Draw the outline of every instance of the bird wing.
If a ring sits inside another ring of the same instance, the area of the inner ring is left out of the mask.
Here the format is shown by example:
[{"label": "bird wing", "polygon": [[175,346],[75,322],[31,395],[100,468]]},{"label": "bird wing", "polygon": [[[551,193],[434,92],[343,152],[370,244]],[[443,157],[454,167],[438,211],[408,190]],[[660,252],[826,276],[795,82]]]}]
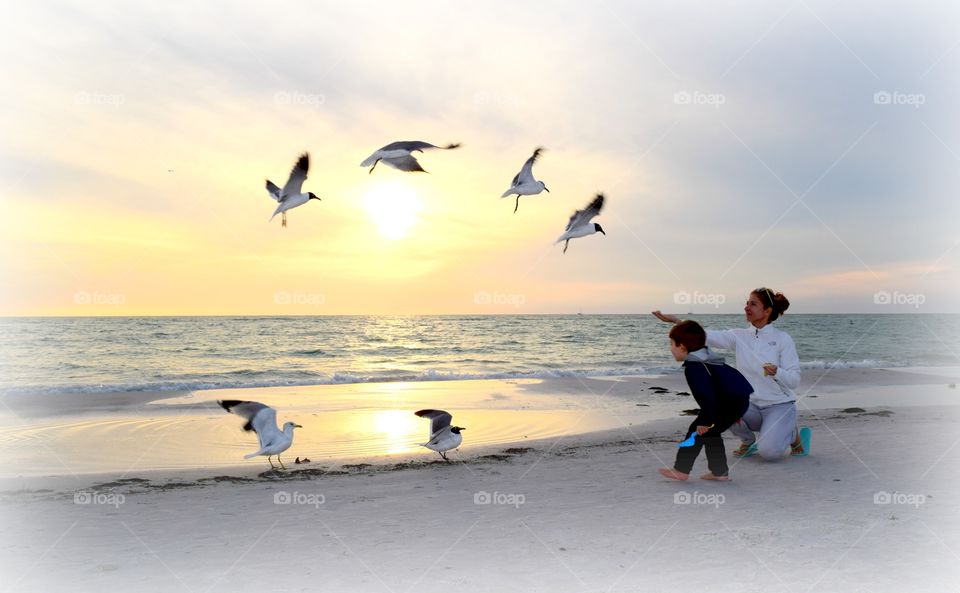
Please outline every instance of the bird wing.
[{"label": "bird wing", "polygon": [[449,426],[441,429],[436,433],[432,434],[430,439],[425,445],[434,445],[438,446],[445,439],[449,439],[452,434]]},{"label": "bird wing", "polygon": [[439,432],[449,427],[452,420],[452,415],[445,411],[441,410],[426,409],[415,412],[416,416],[429,418],[431,421],[431,440],[436,437]]},{"label": "bird wing", "polygon": [[415,157],[409,154],[399,157],[385,158],[381,159],[382,162],[399,170],[410,172],[425,172]]},{"label": "bird wing", "polygon": [[306,180],[309,167],[309,157],[308,153],[303,153],[298,160],[291,172],[289,178],[281,192],[281,201],[287,197],[293,195],[297,195],[301,194],[303,182]]},{"label": "bird wing", "polygon": [[455,149],[460,147],[461,143],[451,143],[445,146],[439,146],[423,141],[398,141],[389,144],[381,148],[380,151],[404,150],[410,152],[414,151],[437,148],[440,149]]},{"label": "bird wing", "polygon": [[270,180],[266,180],[266,188],[271,198],[278,202],[281,201],[281,191],[279,187]]},{"label": "bird wing", "polygon": [[512,183],[513,187],[523,183],[529,182],[533,183],[535,180],[532,171],[533,164],[537,161],[543,149],[542,147],[538,147],[527,160],[518,174],[514,178]]},{"label": "bird wing", "polygon": [[380,151],[404,150],[410,152],[410,151],[427,149],[432,148],[438,148],[437,146],[423,141],[398,141],[389,144],[381,148]]},{"label": "bird wing", "polygon": [[277,436],[281,433],[277,425],[276,414],[276,410],[270,407],[266,407],[255,415],[251,422],[254,430],[258,437],[261,448],[266,446],[273,442]]},{"label": "bird wing", "polygon": [[262,447],[269,443],[279,431],[276,420],[276,410],[259,402],[235,400],[218,400],[218,404],[228,412],[238,415],[247,420],[242,429],[246,431],[255,431]]},{"label": "bird wing", "polygon": [[569,231],[577,227],[588,223],[596,216],[600,213],[604,202],[604,195],[598,194],[595,198],[585,209],[575,211],[569,220],[565,230]]}]

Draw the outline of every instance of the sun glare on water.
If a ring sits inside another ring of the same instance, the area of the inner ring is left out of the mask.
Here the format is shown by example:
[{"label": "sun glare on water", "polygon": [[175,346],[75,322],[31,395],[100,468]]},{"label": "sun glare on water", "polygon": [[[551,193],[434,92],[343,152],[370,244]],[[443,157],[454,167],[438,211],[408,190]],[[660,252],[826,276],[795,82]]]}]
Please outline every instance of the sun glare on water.
[{"label": "sun glare on water", "polygon": [[376,186],[363,197],[363,204],[371,220],[375,224],[382,236],[391,240],[398,240],[407,236],[412,228],[419,220],[418,214],[422,210],[423,206],[414,189],[398,183],[391,183]]}]

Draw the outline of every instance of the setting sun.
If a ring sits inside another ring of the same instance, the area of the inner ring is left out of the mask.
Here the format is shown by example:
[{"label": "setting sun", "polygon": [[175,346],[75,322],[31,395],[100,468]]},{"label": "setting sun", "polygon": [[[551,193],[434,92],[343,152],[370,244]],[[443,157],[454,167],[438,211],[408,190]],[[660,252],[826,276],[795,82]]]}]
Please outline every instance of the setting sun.
[{"label": "setting sun", "polygon": [[407,236],[410,230],[419,220],[418,214],[423,208],[423,204],[417,196],[414,189],[399,183],[386,183],[374,187],[363,197],[363,203],[372,221],[384,237],[393,240],[398,240]]}]

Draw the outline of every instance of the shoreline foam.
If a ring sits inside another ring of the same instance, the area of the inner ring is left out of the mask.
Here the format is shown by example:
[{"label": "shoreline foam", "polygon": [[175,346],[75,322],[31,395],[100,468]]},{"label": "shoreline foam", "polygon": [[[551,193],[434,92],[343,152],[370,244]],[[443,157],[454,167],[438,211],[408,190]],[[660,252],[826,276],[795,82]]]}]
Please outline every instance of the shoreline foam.
[{"label": "shoreline foam", "polygon": [[[19,386],[0,389],[0,398],[8,396],[73,394],[80,395],[107,393],[160,393],[186,391],[205,391],[227,389],[247,389],[281,387],[311,387],[329,385],[474,381],[479,380],[504,380],[623,377],[628,376],[658,376],[679,373],[677,365],[662,366],[645,366],[598,369],[544,369],[536,371],[519,371],[476,373],[427,370],[417,373],[398,373],[394,375],[364,375],[346,372],[336,372],[331,375],[316,374],[308,379],[296,380],[245,380],[212,382],[208,381],[160,381],[132,384],[76,384],[45,386]],[[854,361],[830,361],[815,359],[800,362],[801,370],[806,371],[852,369],[907,370],[914,368],[941,369],[941,372],[953,373],[957,366],[950,364],[933,367],[913,367],[905,363],[899,364],[888,361],[874,359]]]}]

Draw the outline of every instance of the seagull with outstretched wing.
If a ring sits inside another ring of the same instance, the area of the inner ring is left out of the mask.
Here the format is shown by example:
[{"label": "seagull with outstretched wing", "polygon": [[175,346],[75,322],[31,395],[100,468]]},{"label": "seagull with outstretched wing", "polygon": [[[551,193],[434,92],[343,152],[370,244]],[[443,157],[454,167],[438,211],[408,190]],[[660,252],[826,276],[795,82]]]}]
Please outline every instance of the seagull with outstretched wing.
[{"label": "seagull with outstretched wing", "polygon": [[412,154],[414,152],[422,152],[427,149],[442,149],[446,150],[459,148],[461,143],[452,143],[445,146],[437,146],[427,142],[419,141],[398,141],[389,144],[377,150],[361,163],[362,167],[370,167],[369,173],[372,173],[376,165],[380,162],[402,171],[413,172],[426,172]]},{"label": "seagull with outstretched wing", "polygon": [[445,460],[449,461],[446,455],[446,451],[459,447],[462,442],[461,431],[466,428],[457,426],[451,426],[452,414],[442,410],[427,409],[414,412],[417,416],[431,419],[430,434],[429,441],[420,445],[435,451]]},{"label": "seagull with outstretched wing", "polygon": [[540,147],[535,149],[531,157],[529,157],[518,174],[513,179],[511,183],[511,187],[501,195],[501,198],[516,194],[516,201],[514,213],[516,213],[519,203],[519,197],[525,195],[536,195],[544,191],[550,192],[543,181],[539,181],[534,178],[532,171],[533,164],[537,161],[544,148]]},{"label": "seagull with outstretched wing", "polygon": [[243,459],[248,459],[256,456],[267,455],[271,468],[275,468],[270,457],[276,455],[281,468],[286,469],[280,458],[280,454],[290,448],[292,444],[294,428],[302,428],[301,425],[286,421],[282,429],[278,429],[275,409],[258,402],[237,400],[218,400],[218,404],[228,412],[235,414],[245,419],[246,423],[243,427],[243,431],[254,431],[258,436],[260,447],[258,451],[245,455]]},{"label": "seagull with outstretched wing", "polygon": [[569,220],[564,233],[559,237],[555,243],[565,242],[563,253],[568,249],[569,239],[578,238],[588,236],[598,232],[607,235],[600,224],[591,222],[600,212],[604,204],[604,198],[603,194],[597,194],[593,201],[585,209],[575,211]]},{"label": "seagull with outstretched wing", "polygon": [[266,183],[266,188],[271,198],[279,203],[271,218],[271,222],[277,214],[282,214],[282,226],[287,227],[287,211],[302,205],[312,199],[321,200],[313,192],[302,192],[302,186],[307,177],[309,166],[309,153],[303,153],[292,170],[287,182],[282,189],[268,179]]}]

